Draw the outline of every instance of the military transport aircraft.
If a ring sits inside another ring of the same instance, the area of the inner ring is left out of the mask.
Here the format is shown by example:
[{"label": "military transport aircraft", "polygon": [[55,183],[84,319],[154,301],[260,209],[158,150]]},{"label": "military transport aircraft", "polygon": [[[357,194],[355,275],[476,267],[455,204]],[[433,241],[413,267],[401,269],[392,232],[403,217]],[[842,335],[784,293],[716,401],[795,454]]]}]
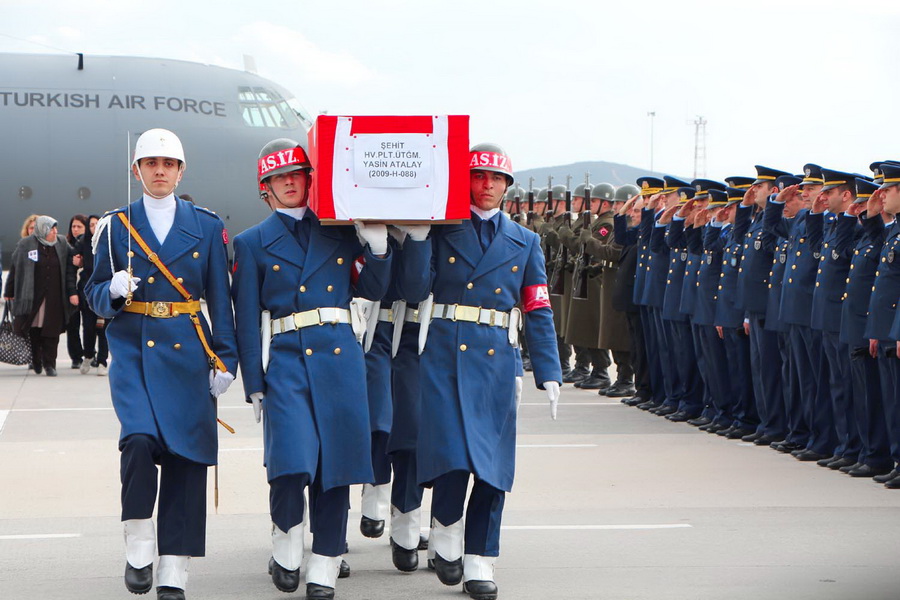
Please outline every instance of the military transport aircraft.
[{"label": "military transport aircraft", "polygon": [[22,221],[31,213],[46,214],[58,219],[61,234],[75,213],[98,214],[125,204],[130,190],[132,200],[140,196],[140,184],[127,175],[135,140],[145,130],[156,127],[171,129],[180,137],[185,148],[187,168],[178,192],[190,194],[198,204],[219,213],[230,232],[237,233],[262,219],[268,211],[258,199],[255,160],[262,145],[277,137],[302,138],[312,124],[312,119],[288,90],[251,72],[177,60],[131,57],[0,53],[0,196],[0,245],[5,266],[19,236]]}]

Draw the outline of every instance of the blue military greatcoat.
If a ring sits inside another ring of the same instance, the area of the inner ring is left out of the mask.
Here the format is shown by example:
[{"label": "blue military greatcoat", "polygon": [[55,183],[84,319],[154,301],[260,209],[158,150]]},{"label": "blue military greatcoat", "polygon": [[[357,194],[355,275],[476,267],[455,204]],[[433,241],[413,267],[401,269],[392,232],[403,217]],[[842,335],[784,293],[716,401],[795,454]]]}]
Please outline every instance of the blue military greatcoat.
[{"label": "blue military greatcoat", "polygon": [[863,213],[861,220],[864,233],[857,242],[853,251],[845,295],[846,299],[842,304],[841,327],[841,342],[848,344],[852,348],[868,347],[868,338],[865,334],[870,298],[878,267],[886,232],[883,220],[879,215],[868,219]]},{"label": "blue military greatcoat", "polygon": [[898,300],[900,297],[900,223],[895,220],[885,233],[885,239],[881,252],[880,260],[869,304],[869,314],[865,334],[866,338],[879,340],[883,342],[897,340],[895,336],[900,335],[900,325],[892,332]]},{"label": "blue military greatcoat", "polygon": [[[278,334],[272,338],[268,368],[265,372],[261,360],[260,313],[268,309],[273,320],[316,308],[334,307],[348,309],[353,295],[378,300],[385,294],[390,278],[392,257],[377,258],[361,246],[352,226],[323,226],[309,209],[304,217],[309,220],[308,246],[305,251],[277,213],[234,238],[235,258],[233,291],[240,358],[246,397],[254,393],[264,393],[265,462],[269,481],[284,475],[307,474],[312,481],[318,474],[324,489],[372,481],[371,439],[364,356],[349,323],[326,323]],[[366,263],[356,279],[354,261],[362,255]]]},{"label": "blue military greatcoat", "polygon": [[745,220],[750,222],[743,239],[742,254],[737,282],[736,305],[747,312],[759,315],[766,314],[769,274],[772,268],[775,239],[774,233],[763,228],[763,211],[757,211],[755,207],[738,206],[735,220],[736,226],[740,228]]},{"label": "blue military greatcoat", "polygon": [[697,307],[697,296],[699,275],[703,259],[703,229],[691,226],[685,230],[685,239],[687,247],[688,258],[683,281],[680,305],[680,312],[693,317]]},{"label": "blue military greatcoat", "polygon": [[707,225],[703,228],[703,253],[697,279],[694,311],[693,315],[694,323],[700,325],[712,326],[716,324],[715,319],[718,290],[722,268],[723,253],[729,229]]},{"label": "blue military greatcoat", "polygon": [[[824,226],[826,230],[824,234],[819,267],[814,288],[811,315],[811,328],[836,333],[840,331],[842,308],[853,250],[862,230],[856,217],[845,214],[841,214]],[[823,214],[810,214],[810,223],[817,220],[821,226]]]},{"label": "blue military greatcoat", "polygon": [[[426,346],[420,358],[422,411],[417,452],[419,483],[428,483],[448,472],[459,470],[471,472],[489,485],[505,491],[511,490],[515,467],[516,419],[515,382],[516,371],[515,350],[508,340],[508,329],[475,323],[434,318],[430,323]],[[432,292],[435,303],[464,305],[507,312],[523,302],[524,331],[538,388],[546,381],[562,382],[551,308],[546,301],[546,273],[538,235],[501,217],[491,243],[484,252],[471,221],[434,227],[427,241],[405,240],[399,280],[401,294],[410,302],[421,302]]]},{"label": "blue military greatcoat", "polygon": [[[198,463],[213,466],[217,457],[217,431],[215,402],[209,391],[210,362],[192,323],[187,314],[165,318],[156,318],[123,311],[125,299],[110,299],[109,286],[113,272],[128,269],[129,232],[114,213],[127,212],[124,207],[110,213],[107,227],[102,226],[94,261],[94,271],[85,288],[85,295],[92,310],[99,316],[111,320],[107,328],[109,348],[114,359],[108,372],[113,406],[121,424],[120,442],[133,434],[144,434],[156,438],[172,453]],[[238,361],[223,234],[224,224],[215,214],[176,197],[176,211],[172,226],[162,246],[151,229],[142,198],[131,205],[131,223],[150,248],[196,300],[203,298],[212,321],[212,331],[203,315],[199,315],[208,343],[232,374],[236,373]],[[184,298],[150,261],[133,239],[131,245],[133,275],[142,279],[132,297],[135,302],[183,302]]]},{"label": "blue military greatcoat", "polygon": [[662,254],[667,257],[668,269],[666,279],[666,284],[663,295],[662,315],[664,319],[682,322],[687,321],[687,316],[680,311],[682,290],[688,256],[686,239],[683,219],[673,220],[666,229],[661,243],[666,247],[660,249]]}]

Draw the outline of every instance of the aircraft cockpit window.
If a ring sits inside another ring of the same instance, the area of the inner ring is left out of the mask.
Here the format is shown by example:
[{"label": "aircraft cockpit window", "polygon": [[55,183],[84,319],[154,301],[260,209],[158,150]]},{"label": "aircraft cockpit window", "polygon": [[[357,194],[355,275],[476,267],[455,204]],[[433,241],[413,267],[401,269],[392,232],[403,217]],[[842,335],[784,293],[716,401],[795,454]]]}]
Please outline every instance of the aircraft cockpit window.
[{"label": "aircraft cockpit window", "polygon": [[241,86],[239,90],[239,99],[243,120],[250,127],[271,127],[287,129],[297,128],[300,124],[298,116],[283,98],[276,92],[265,88],[257,87]]}]

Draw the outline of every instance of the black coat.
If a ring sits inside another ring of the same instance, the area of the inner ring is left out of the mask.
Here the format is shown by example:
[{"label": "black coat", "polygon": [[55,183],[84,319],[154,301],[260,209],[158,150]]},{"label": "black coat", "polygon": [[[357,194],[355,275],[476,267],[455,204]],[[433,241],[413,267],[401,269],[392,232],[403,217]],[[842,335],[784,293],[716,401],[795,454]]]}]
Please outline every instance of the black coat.
[{"label": "black coat", "polygon": [[[56,245],[48,246],[38,243],[34,237],[28,237],[19,241],[13,255],[13,264],[8,276],[4,296],[16,299],[31,298],[30,306],[22,306],[21,302],[14,302],[14,329],[24,336],[32,325],[42,303],[46,300],[43,327],[46,333],[55,334],[64,332],[70,316],[77,308],[69,302],[69,297],[76,294],[76,269],[71,260],[70,248],[62,237]],[[33,269],[31,278],[20,276],[26,269]],[[29,257],[35,251],[38,260]],[[29,283],[33,286],[31,290],[24,289]]]},{"label": "black coat", "polygon": [[636,245],[623,246],[619,262],[619,266],[616,276],[612,302],[615,310],[623,312],[638,312],[638,308],[633,301],[633,296],[635,284],[635,278],[637,259]]}]

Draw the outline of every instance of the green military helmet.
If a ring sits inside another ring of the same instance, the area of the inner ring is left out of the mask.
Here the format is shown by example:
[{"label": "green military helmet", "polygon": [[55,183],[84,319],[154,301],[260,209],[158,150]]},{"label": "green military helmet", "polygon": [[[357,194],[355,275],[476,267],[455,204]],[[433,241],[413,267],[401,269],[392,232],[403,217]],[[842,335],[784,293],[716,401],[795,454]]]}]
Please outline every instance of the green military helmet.
[{"label": "green military helmet", "polygon": [[639,194],[642,191],[636,185],[630,184],[624,184],[616,189],[613,201],[616,202],[624,202]]},{"label": "green military helmet", "polygon": [[565,185],[557,184],[552,187],[552,192],[554,201],[564,199],[566,193],[568,189]]},{"label": "green military helmet", "polygon": [[613,201],[615,197],[616,189],[612,184],[604,182],[595,185],[591,191],[591,199],[599,199],[609,201]]},{"label": "green military helmet", "polygon": [[514,201],[517,196],[521,200],[527,199],[527,193],[520,185],[515,185],[508,190],[506,194],[506,201]]},{"label": "green military helmet", "polygon": [[585,184],[583,183],[578,185],[572,193],[572,197],[589,198],[592,192],[592,188],[591,184]]},{"label": "green military helmet", "polygon": [[535,200],[534,198],[535,203],[544,203],[548,202],[548,195],[547,188],[540,188],[535,191]]}]

